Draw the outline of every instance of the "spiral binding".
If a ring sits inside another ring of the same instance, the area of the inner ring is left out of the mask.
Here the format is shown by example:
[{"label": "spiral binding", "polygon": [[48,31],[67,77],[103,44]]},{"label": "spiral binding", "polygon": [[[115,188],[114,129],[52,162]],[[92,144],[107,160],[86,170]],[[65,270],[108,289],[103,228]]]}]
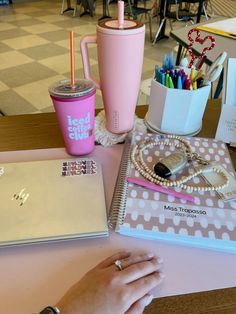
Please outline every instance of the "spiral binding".
[{"label": "spiral binding", "polygon": [[130,132],[127,136],[125,141],[124,148],[122,156],[118,174],[112,199],[110,208],[110,212],[108,220],[108,226],[113,229],[116,229],[119,225],[123,224],[124,219],[125,215],[126,202],[127,198],[128,184],[126,178],[128,174],[131,163],[130,157],[132,142],[132,133]]}]

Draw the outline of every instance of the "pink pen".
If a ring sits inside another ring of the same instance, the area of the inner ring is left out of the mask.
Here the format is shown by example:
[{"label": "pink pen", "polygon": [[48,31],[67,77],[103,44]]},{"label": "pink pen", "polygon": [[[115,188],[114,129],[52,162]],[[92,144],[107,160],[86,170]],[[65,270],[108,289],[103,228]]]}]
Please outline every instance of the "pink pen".
[{"label": "pink pen", "polygon": [[153,190],[162,193],[174,196],[174,197],[186,200],[194,203],[195,199],[193,196],[182,193],[177,192],[171,189],[160,186],[143,180],[136,178],[131,177],[127,177],[126,180],[131,183],[145,187],[151,190]]}]

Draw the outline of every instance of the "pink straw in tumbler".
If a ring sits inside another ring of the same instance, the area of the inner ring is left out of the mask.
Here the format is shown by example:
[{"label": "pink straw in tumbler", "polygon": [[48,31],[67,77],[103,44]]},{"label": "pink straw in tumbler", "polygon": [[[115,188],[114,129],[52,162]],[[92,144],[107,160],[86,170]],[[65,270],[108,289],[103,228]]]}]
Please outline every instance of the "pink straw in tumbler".
[{"label": "pink straw in tumbler", "polygon": [[123,28],[124,24],[124,1],[120,1],[120,0],[118,2],[118,22],[119,28]]}]

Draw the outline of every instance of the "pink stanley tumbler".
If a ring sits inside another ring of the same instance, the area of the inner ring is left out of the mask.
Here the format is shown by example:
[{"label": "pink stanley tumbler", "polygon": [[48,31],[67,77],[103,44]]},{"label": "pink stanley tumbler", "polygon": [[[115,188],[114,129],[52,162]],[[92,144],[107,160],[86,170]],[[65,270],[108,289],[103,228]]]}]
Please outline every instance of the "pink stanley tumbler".
[{"label": "pink stanley tumbler", "polygon": [[69,80],[63,80],[54,84],[49,87],[49,92],[52,99],[57,117],[64,140],[67,152],[72,155],[82,155],[90,153],[94,148],[94,127],[95,105],[95,96],[96,90],[94,85],[91,81],[83,80],[76,80],[74,87]]},{"label": "pink stanley tumbler", "polygon": [[[124,13],[123,11],[123,1],[119,1],[119,9],[118,20],[112,20],[100,21],[96,29],[96,36],[86,36],[82,39],[80,44],[84,70],[84,75],[86,79],[93,80],[96,86],[101,89],[106,117],[106,127],[110,132],[117,133],[121,133],[129,131],[133,128],[135,108],[137,102],[141,79],[144,49],[145,31],[145,26],[140,22],[132,20],[123,20]],[[97,43],[98,64],[99,70],[100,82],[96,82],[90,74],[89,60],[87,50],[87,45],[92,43]]]}]

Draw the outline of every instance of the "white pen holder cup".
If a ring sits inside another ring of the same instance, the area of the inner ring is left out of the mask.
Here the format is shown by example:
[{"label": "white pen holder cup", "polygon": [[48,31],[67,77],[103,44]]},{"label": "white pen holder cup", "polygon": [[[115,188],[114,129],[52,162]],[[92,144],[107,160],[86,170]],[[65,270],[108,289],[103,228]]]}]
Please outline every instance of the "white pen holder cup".
[{"label": "white pen holder cup", "polygon": [[149,108],[145,118],[147,125],[150,130],[165,133],[171,133],[179,135],[195,135],[201,130],[202,124],[202,120],[205,109],[210,91],[211,86],[209,85],[200,88],[196,90],[185,90],[168,88],[153,79],[151,85]]}]

